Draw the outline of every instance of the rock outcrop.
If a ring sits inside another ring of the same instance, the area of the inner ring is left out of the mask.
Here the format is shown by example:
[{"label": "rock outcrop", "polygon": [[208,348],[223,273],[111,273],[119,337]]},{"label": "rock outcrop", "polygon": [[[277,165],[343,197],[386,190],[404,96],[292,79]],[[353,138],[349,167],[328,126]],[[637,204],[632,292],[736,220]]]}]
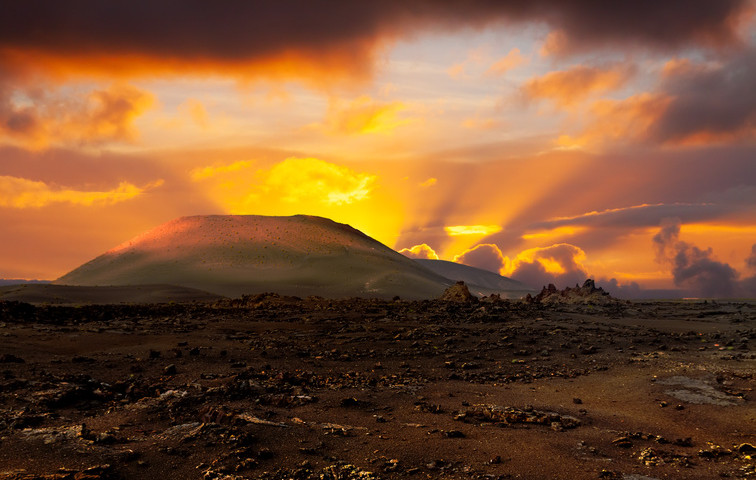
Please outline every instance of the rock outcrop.
[{"label": "rock outcrop", "polygon": [[531,303],[553,304],[557,303],[566,304],[606,304],[619,302],[601,287],[597,288],[593,279],[587,279],[584,283],[582,287],[577,285],[574,288],[568,287],[562,290],[557,289],[553,284],[543,287],[540,293],[534,297],[529,294],[526,298],[526,302]]},{"label": "rock outcrop", "polygon": [[439,300],[461,303],[473,303],[478,301],[478,298],[471,294],[466,284],[462,281],[458,281],[453,285],[446,289],[441,296]]}]

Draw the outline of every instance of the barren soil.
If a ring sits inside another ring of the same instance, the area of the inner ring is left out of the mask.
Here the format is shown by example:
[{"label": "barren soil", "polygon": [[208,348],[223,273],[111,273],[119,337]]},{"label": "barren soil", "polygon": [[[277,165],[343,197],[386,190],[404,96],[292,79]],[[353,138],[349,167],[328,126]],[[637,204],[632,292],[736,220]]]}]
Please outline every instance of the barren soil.
[{"label": "barren soil", "polygon": [[269,295],[213,304],[45,306],[0,301],[0,479],[101,479],[368,478],[676,479],[756,478],[756,411],[753,388],[756,384],[756,306],[752,303],[641,303],[600,306],[544,306],[505,301],[473,303],[298,299]]}]

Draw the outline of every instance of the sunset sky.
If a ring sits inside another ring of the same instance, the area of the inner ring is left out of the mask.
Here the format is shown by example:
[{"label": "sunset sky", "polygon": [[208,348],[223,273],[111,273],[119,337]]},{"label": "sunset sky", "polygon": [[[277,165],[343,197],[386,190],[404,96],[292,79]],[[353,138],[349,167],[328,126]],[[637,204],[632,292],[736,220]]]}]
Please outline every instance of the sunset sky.
[{"label": "sunset sky", "polygon": [[536,287],[552,282],[561,287],[592,279],[623,296],[756,296],[756,3],[744,0],[526,1],[340,1],[210,2],[202,0],[64,1],[0,1],[0,278],[54,279],[131,237],[178,216],[203,214],[320,215],[350,225],[410,256],[451,260],[499,272]]}]

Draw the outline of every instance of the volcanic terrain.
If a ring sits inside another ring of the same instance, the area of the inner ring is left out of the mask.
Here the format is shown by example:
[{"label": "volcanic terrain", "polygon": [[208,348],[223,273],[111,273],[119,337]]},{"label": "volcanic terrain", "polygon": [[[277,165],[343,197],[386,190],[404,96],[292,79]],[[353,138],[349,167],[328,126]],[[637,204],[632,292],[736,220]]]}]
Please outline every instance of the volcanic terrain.
[{"label": "volcanic terrain", "polygon": [[[61,278],[60,282],[86,286],[38,285],[3,287],[8,299],[0,302],[0,480],[193,479],[213,480],[530,479],[613,479],[630,480],[756,478],[756,352],[756,302],[628,302],[615,299],[588,280],[580,287],[559,290],[551,286],[517,301],[495,294],[480,298],[445,276],[461,277],[494,289],[511,284],[492,274],[435,262],[436,273],[348,227],[315,217],[187,217],[166,224],[95,259]],[[278,293],[237,296],[233,292],[277,289]]]},{"label": "volcanic terrain", "polygon": [[31,480],[120,479],[417,479],[678,479],[753,478],[756,473],[756,411],[753,400],[755,381],[756,304],[750,303],[529,303],[488,298],[481,302],[296,299],[269,294],[203,304],[52,306],[0,301],[0,479]]}]

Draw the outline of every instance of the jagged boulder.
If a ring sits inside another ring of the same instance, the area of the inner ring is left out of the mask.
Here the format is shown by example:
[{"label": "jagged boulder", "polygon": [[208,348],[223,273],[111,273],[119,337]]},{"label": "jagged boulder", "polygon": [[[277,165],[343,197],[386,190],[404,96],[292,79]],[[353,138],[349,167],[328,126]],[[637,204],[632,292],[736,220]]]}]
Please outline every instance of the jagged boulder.
[{"label": "jagged boulder", "polygon": [[464,281],[458,281],[457,283],[451,286],[444,291],[439,300],[461,303],[473,303],[478,301],[477,297],[471,294]]}]

